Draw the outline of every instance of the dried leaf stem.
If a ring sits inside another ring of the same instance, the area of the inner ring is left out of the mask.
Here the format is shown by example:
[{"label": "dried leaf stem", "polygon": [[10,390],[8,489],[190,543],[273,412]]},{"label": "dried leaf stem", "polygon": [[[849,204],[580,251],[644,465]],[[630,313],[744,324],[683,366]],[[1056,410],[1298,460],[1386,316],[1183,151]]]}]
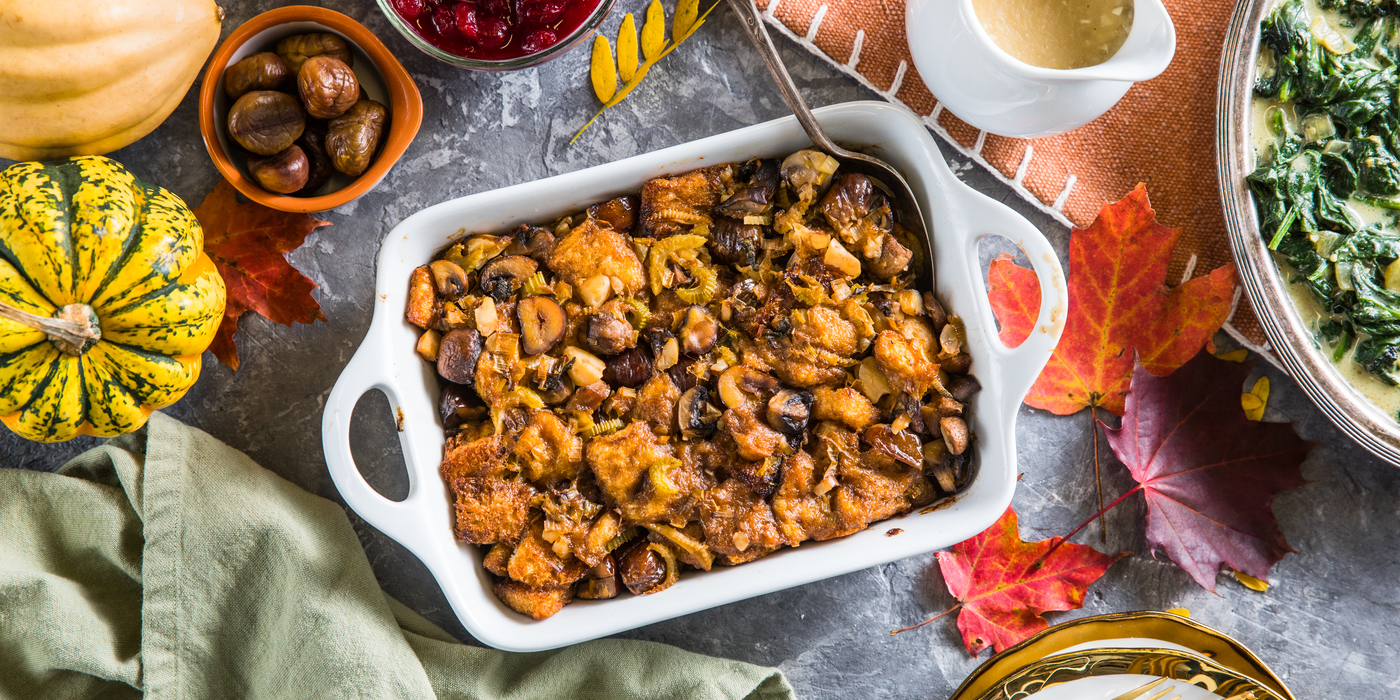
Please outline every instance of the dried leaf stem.
[{"label": "dried leaf stem", "polygon": [[[695,16],[689,9],[685,14],[680,11],[689,5],[695,5],[698,12],[698,0],[680,0],[673,26],[673,41],[667,42],[664,36],[664,17],[659,0],[654,0],[648,10],[648,15],[641,32],[641,48],[645,59],[630,78],[626,77],[627,69],[635,63],[635,47],[630,57],[624,50],[624,44],[636,45],[624,37],[630,24],[630,15],[625,19],[619,35],[618,46],[619,60],[625,82],[579,130],[570,140],[571,145],[608,109],[623,101],[646,76],[651,68],[700,28],[708,15],[720,2],[715,2],[689,26],[685,26],[684,22]],[[609,61],[608,69],[612,70],[613,66]],[[630,27],[635,31],[635,24]]]}]

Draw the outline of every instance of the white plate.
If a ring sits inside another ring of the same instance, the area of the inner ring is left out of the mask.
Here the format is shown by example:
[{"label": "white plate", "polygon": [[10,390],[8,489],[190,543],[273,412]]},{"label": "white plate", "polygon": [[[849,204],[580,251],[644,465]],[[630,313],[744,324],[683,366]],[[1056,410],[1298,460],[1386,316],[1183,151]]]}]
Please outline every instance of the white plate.
[{"label": "white plate", "polygon": [[[1110,700],[1157,679],[1153,676],[1139,675],[1111,675],[1083,678],[1067,683],[1051,686],[1030,696],[1034,700]],[[1180,695],[1180,700],[1222,700],[1220,696],[1199,686],[1189,684],[1184,681],[1169,681],[1150,690],[1141,700],[1145,700],[1162,691],[1170,688],[1170,692],[1164,697],[1169,699]]]},{"label": "white plate", "polygon": [[[457,231],[501,232],[521,223],[543,221],[640,188],[645,180],[712,164],[785,154],[811,145],[794,118],[789,117],[576,172],[449,201],[421,211],[400,223],[384,240],[378,260],[375,308],[369,333],[330,393],[323,419],[323,446],[329,471],[344,499],[361,517],[417,555],[432,572],[464,627],[479,641],[506,650],[529,651],[554,648],[939,549],[971,537],[992,524],[1009,505],[1016,480],[1015,420],[1021,400],[1045,364],[1062,330],[1067,306],[1065,278],[1055,253],[1041,233],[1021,216],[960,182],[948,168],[928,131],[908,112],[884,103],[856,102],[816,110],[819,121],[837,142],[880,156],[900,169],[918,195],[935,240],[939,296],[965,320],[974,373],[984,388],[971,405],[981,471],[955,503],[936,511],[885,522],[846,538],[784,550],[742,566],[686,575],[668,591],[646,596],[574,602],[546,621],[534,621],[507,608],[494,597],[478,548],[453,539],[449,496],[438,474],[444,439],[436,411],[437,385],[432,369],[413,352],[418,331],[403,319],[407,281],[412,270],[447,245]],[[1025,251],[1040,279],[1042,306],[1031,338],[1012,351],[999,342],[978,259],[978,240],[992,234],[1008,237]],[[386,500],[370,487],[353,464],[349,443],[351,413],[359,397],[370,389],[381,389],[403,422],[400,437],[411,487],[403,502]],[[884,532],[897,525],[904,533],[888,538]]]}]

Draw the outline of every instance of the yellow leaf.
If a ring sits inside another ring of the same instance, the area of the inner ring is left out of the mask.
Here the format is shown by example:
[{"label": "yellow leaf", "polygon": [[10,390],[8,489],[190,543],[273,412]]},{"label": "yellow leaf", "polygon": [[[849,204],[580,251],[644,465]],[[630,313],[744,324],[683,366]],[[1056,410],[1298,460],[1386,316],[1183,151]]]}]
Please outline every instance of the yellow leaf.
[{"label": "yellow leaf", "polygon": [[1191,614],[1188,609],[1180,608],[1175,608],[1164,611],[1176,615],[1183,617],[1190,618]]},{"label": "yellow leaf", "polygon": [[1250,392],[1241,395],[1241,403],[1247,418],[1251,420],[1258,421],[1262,420],[1269,395],[1270,384],[1266,375],[1258,379]]},{"label": "yellow leaf", "polygon": [[1232,571],[1233,575],[1237,578],[1242,585],[1252,590],[1260,592],[1267,592],[1270,585],[1266,582],[1238,571]]},{"label": "yellow leaf", "polygon": [[590,71],[592,83],[595,93],[600,101],[605,103],[613,97],[617,88],[617,71],[613,61],[610,44],[605,36],[598,35],[595,39],[592,51]]},{"label": "yellow leaf", "polygon": [[676,7],[673,18],[672,35],[674,43],[679,43],[684,40],[693,27],[698,16],[698,6],[699,0],[677,0]]},{"label": "yellow leaf", "polygon": [[665,17],[663,8],[659,0],[652,0],[647,10],[645,22],[641,31],[641,48],[643,56],[649,60],[654,59],[660,56],[667,42],[665,36]]},{"label": "yellow leaf", "polygon": [[620,27],[617,40],[617,63],[620,75],[624,82],[631,81],[636,73],[638,65],[638,39],[633,14],[627,13]]},{"label": "yellow leaf", "polygon": [[1241,348],[1236,350],[1218,355],[1218,358],[1224,360],[1234,362],[1243,362],[1248,358],[1249,350]]}]

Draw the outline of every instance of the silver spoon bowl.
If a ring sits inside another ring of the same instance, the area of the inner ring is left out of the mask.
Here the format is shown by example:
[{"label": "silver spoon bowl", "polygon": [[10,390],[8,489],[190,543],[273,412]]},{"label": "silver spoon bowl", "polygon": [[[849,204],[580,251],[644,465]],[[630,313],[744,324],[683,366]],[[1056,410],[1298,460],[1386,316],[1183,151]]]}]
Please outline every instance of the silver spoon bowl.
[{"label": "silver spoon bowl", "polygon": [[930,288],[936,290],[933,241],[924,217],[913,191],[902,175],[892,166],[880,159],[843,148],[827,136],[800,94],[765,27],[759,11],[752,0],[727,0],[762,57],[786,102],[813,144],[835,158],[843,171],[863,174],[875,180],[887,190],[893,199],[892,208],[899,223],[924,245],[924,267],[930,281]]}]

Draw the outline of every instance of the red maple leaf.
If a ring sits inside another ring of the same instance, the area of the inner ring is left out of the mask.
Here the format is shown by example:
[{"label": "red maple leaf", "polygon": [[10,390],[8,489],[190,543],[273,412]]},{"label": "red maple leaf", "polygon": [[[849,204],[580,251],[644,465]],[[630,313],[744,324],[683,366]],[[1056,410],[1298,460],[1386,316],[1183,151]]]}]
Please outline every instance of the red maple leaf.
[{"label": "red maple leaf", "polygon": [[[1134,364],[1134,350],[1150,373],[1166,375],[1195,355],[1228,318],[1235,284],[1235,266],[1227,265],[1171,289],[1165,285],[1168,263],[1181,232],[1158,225],[1144,186],[1140,184],[1122,200],[1105,206],[1089,229],[1075,229],[1071,232],[1066,326],[1058,346],[1024,402],[1064,416],[1094,405],[1120,416]],[[1028,286],[1036,284],[1034,275],[1017,274],[990,278],[992,307],[1003,328],[1018,328],[1033,323],[1038,306],[1008,303],[1029,296]]]},{"label": "red maple leaf", "polygon": [[1167,377],[1156,377],[1140,364],[1136,365],[1120,429],[1105,429],[1111,449],[1140,485],[1118,500],[1141,490],[1147,502],[1147,540],[1188,573],[1203,587],[1214,592],[1216,576],[1222,564],[1259,579],[1265,579],[1271,566],[1292,550],[1277,524],[1271,507],[1275,494],[1306,484],[1299,466],[1316,444],[1301,440],[1289,424],[1248,421],[1240,402],[1241,388],[1250,371],[1250,365],[1221,360],[1207,353],[1202,353]]},{"label": "red maple leaf", "polygon": [[1003,253],[992,261],[989,268],[989,299],[1001,326],[999,337],[1002,343],[1010,348],[1018,347],[1031,333],[1038,315],[1041,301],[1040,288],[1034,271],[1015,264],[1013,256]]},{"label": "red maple leaf", "polygon": [[1103,554],[1088,546],[1061,542],[1059,537],[1031,543],[1020,540],[1015,511],[1009,508],[991,528],[945,552],[938,552],[937,557],[946,585],[961,607],[957,623],[968,651],[975,656],[990,645],[997,653],[1049,627],[1041,613],[1082,608],[1088,586],[1099,579],[1113,563],[1129,553]]},{"label": "red maple leaf", "polygon": [[309,323],[327,320],[311,292],[318,286],[289,263],[284,254],[298,248],[313,230],[330,223],[305,214],[283,213],[252,202],[239,202],[236,191],[226,180],[222,180],[194,211],[204,232],[205,250],[215,263],[227,286],[227,304],[224,318],[210,349],[219,361],[236,371],[240,362],[234,338],[240,316],[250,310],[280,324]]}]

